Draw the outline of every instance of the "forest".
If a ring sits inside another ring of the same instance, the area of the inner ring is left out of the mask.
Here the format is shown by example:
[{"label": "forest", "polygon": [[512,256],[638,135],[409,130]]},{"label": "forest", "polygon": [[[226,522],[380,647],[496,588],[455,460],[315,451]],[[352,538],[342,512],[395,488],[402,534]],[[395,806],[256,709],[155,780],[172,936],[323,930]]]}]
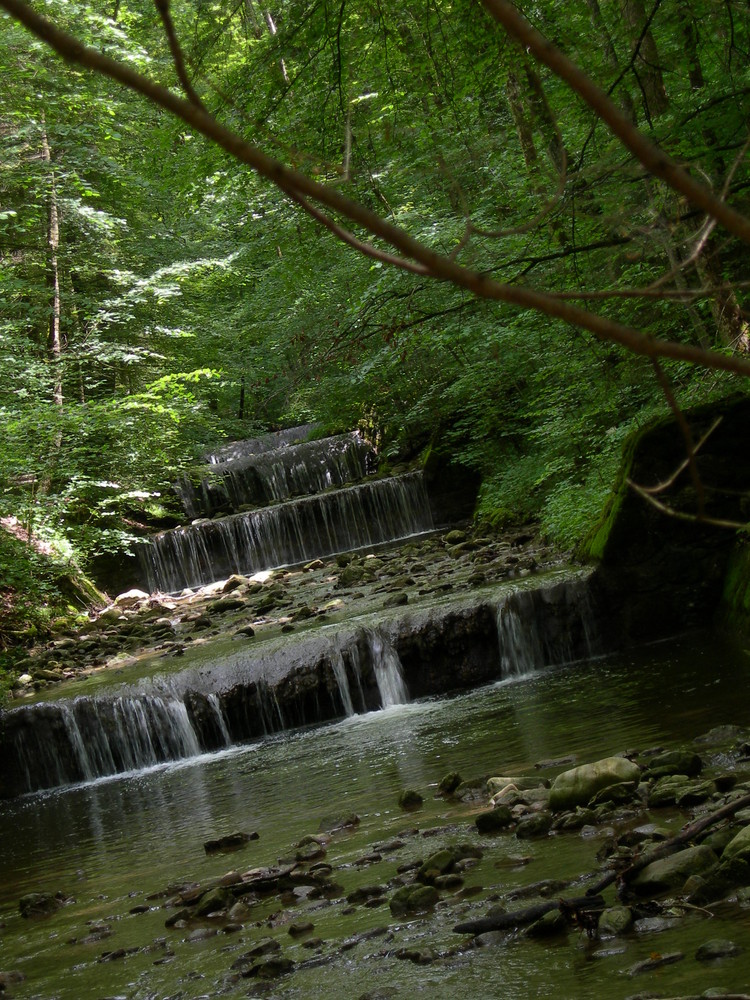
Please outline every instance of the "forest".
[{"label": "forest", "polygon": [[180,521],[169,485],[219,442],[314,420],[327,432],[361,428],[378,447],[382,471],[422,460],[435,447],[481,479],[475,519],[496,527],[536,520],[548,541],[567,551],[594,525],[611,490],[625,439],[657,416],[747,391],[748,318],[750,9],[740,0],[546,0],[516,8],[502,0],[422,0],[404,5],[382,0],[282,0],[275,6],[244,0],[225,5],[204,0],[23,3],[0,0],[0,427],[0,601],[0,650],[23,645],[65,609],[59,574],[128,549],[145,530]]}]

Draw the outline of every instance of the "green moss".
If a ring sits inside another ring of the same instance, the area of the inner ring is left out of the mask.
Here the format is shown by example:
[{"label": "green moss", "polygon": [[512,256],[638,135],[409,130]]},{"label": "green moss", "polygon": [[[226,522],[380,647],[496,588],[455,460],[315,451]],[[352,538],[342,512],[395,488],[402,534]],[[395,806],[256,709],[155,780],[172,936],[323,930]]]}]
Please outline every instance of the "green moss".
[{"label": "green moss", "polygon": [[597,522],[576,547],[574,555],[576,559],[587,562],[601,560],[613,527],[629,489],[628,482],[637,449],[645,434],[653,428],[653,423],[646,428],[641,428],[626,439],[623,445],[620,466],[610,495]]},{"label": "green moss", "polygon": [[730,557],[724,582],[720,615],[724,624],[743,633],[750,634],[750,543],[745,541],[737,543]]}]

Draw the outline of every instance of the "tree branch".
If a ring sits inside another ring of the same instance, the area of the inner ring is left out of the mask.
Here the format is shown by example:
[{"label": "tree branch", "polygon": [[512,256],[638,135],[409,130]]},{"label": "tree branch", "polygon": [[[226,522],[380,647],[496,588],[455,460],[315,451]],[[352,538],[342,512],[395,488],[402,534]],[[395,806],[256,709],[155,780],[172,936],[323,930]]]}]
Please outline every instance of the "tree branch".
[{"label": "tree branch", "polygon": [[[485,274],[472,271],[439,254],[365,206],[283,164],[217,122],[209,113],[127,66],[87,46],[29,7],[23,0],[0,0],[0,6],[66,59],[120,82],[175,115],[297,201],[301,199],[322,205],[382,239],[403,257],[425,268],[420,272],[462,288],[478,297],[537,311],[587,330],[597,337],[649,358],[666,357],[750,377],[750,362],[740,358],[672,341],[662,340],[531,288],[494,281]],[[512,11],[511,24],[517,20],[531,32],[532,50],[541,48],[545,54],[556,53],[553,66],[562,60],[565,80],[570,75],[575,85],[602,96],[608,118],[619,113],[599,90],[576,67],[528,25],[504,0],[483,0],[504,12]],[[684,179],[698,205],[708,194],[626,122],[629,140],[632,132],[647,149],[657,176]],[[709,194],[709,214],[715,214],[730,229],[750,238],[750,222]]]}]

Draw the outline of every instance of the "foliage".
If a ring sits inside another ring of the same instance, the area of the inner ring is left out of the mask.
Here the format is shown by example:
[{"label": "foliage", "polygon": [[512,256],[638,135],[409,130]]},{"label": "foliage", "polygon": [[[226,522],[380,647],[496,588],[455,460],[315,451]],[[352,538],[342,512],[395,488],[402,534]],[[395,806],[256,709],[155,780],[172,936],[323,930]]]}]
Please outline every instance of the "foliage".
[{"label": "foliage", "polygon": [[[165,484],[216,442],[311,418],[334,430],[374,423],[388,460],[413,455],[440,436],[482,480],[478,515],[499,524],[535,517],[552,539],[568,549],[593,525],[609,492],[625,435],[668,407],[650,364],[552,319],[477,300],[459,289],[387,267],[346,248],[281,195],[184,125],[98,77],[68,70],[7,18],[0,25],[0,66],[7,94],[0,116],[4,145],[0,174],[0,364],[3,379],[0,513],[13,514],[40,536],[62,538],[82,557],[128,545],[155,502],[170,509]],[[664,184],[649,177],[587,109],[467,0],[332,5],[326,0],[281,0],[273,10],[249,2],[230,8],[178,0],[171,8],[193,84],[211,113],[307,173],[404,226],[411,235],[482,272],[557,292],[603,294],[602,314],[679,342],[730,350],[747,347],[745,260],[740,242],[720,236]],[[750,81],[750,14],[740,1],[657,4],[544,1],[534,8],[535,23],[603,86],[654,140],[742,208],[750,183],[745,143]],[[46,5],[63,27],[172,87],[175,67],[154,8],[143,0],[123,0],[112,7],[54,1]],[[738,378],[663,363],[676,400],[685,405],[738,388]],[[50,351],[51,282],[56,268],[61,290],[62,353]],[[53,260],[48,222],[53,202],[60,216],[60,246]],[[678,297],[687,288],[708,288],[706,295]],[[463,246],[467,217],[475,230]],[[643,56],[649,42],[659,61]],[[652,284],[654,294],[629,295]]]}]

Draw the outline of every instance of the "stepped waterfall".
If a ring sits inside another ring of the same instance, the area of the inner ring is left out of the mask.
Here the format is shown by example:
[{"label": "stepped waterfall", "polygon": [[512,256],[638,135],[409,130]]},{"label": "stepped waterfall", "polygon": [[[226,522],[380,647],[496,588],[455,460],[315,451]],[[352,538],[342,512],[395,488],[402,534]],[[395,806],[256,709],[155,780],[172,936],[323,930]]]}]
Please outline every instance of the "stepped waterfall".
[{"label": "stepped waterfall", "polygon": [[[14,707],[3,715],[0,730],[0,797],[8,797],[148,768],[253,741],[282,730],[391,708],[413,700],[509,679],[589,655],[596,646],[592,633],[586,574],[474,594],[471,589],[459,599],[436,587],[437,598],[416,600],[409,613],[398,609],[328,627],[312,623],[292,640],[282,636],[215,653],[209,644],[192,666],[162,669],[156,664],[148,676],[85,694]],[[149,590],[175,594],[239,574],[246,575],[415,540],[435,530],[429,499],[420,471],[382,479],[369,474],[374,465],[371,448],[355,433],[307,442],[314,427],[309,425],[226,446],[207,457],[199,486],[180,487],[187,516],[200,515],[193,523],[154,535],[139,551]]]}]

